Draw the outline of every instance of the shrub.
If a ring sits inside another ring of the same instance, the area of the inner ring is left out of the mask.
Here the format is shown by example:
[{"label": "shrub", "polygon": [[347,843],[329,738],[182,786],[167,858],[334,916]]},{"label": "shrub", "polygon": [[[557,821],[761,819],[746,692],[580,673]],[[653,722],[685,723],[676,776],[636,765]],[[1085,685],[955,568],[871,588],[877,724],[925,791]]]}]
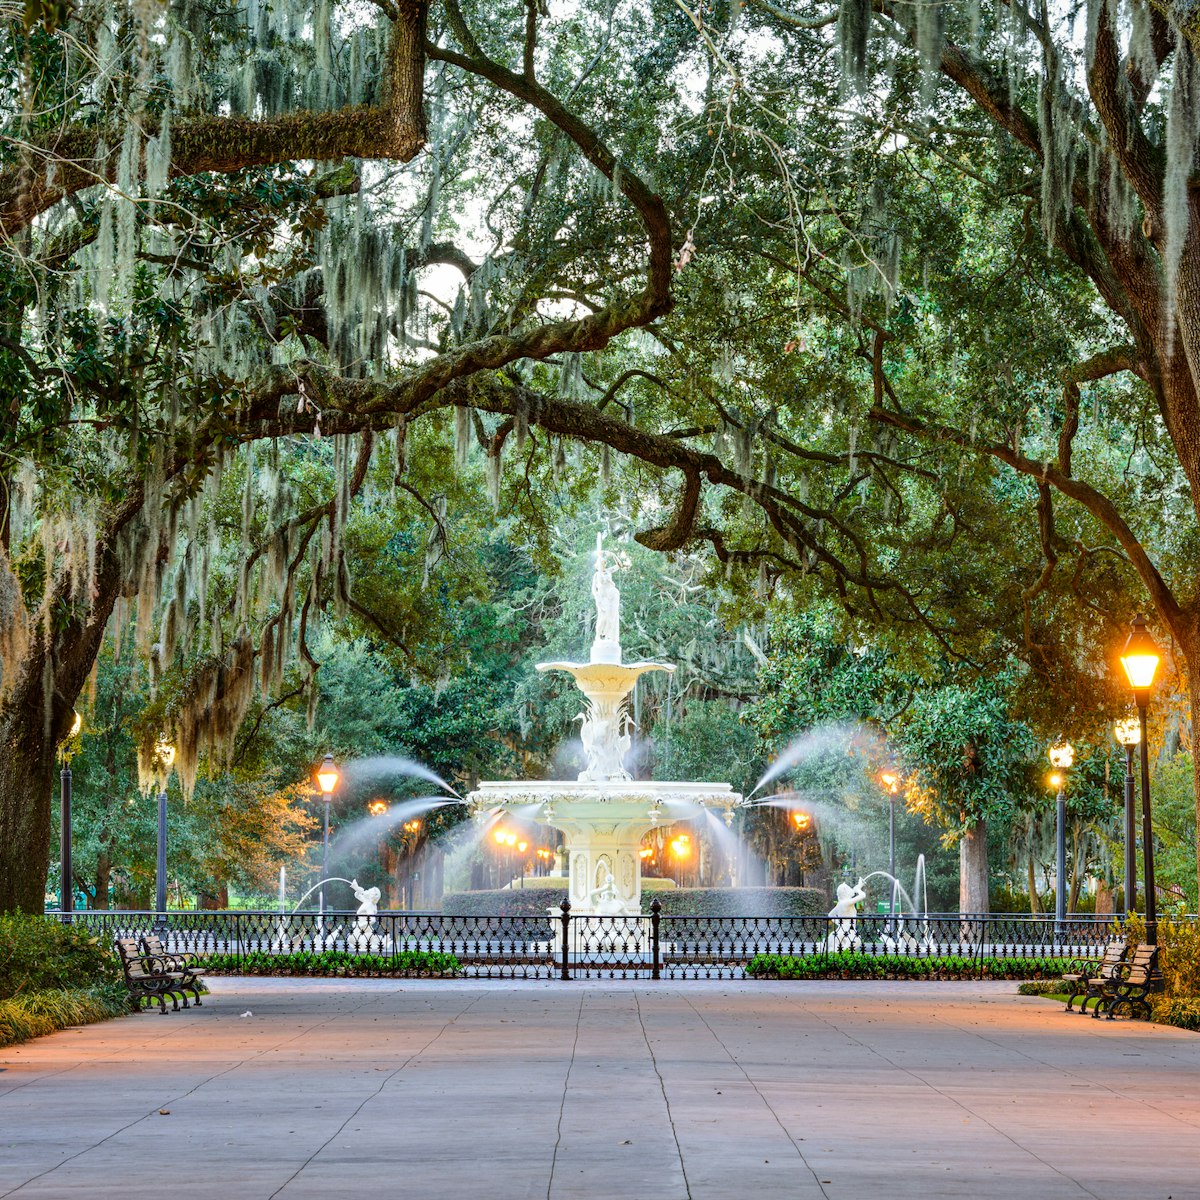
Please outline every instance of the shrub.
[{"label": "shrub", "polygon": [[[1157,926],[1157,941],[1159,948],[1159,968],[1163,976],[1165,996],[1169,997],[1192,998],[1200,996],[1200,921],[1161,919]],[[1125,923],[1125,937],[1131,945],[1145,941],[1145,923],[1143,914],[1130,914]]]},{"label": "shrub", "polygon": [[1065,995],[1067,990],[1067,983],[1062,978],[1051,978],[1049,979],[1026,980],[1018,984],[1018,993],[1022,995],[1038,996],[1053,995]]},{"label": "shrub", "polygon": [[400,976],[455,975],[461,972],[461,965],[454,956],[446,953],[399,949],[394,955],[363,954],[341,951],[301,952],[286,954],[273,954],[262,951],[251,951],[241,955],[230,953],[217,953],[204,956],[201,964],[213,974],[329,976]]},{"label": "shrub", "polygon": [[90,988],[49,989],[33,993],[24,993],[0,1000],[0,1047],[17,1043],[48,1034],[70,1026],[90,1023],[121,1015],[129,1011],[129,994],[122,983],[109,983]]},{"label": "shrub", "polygon": [[1200,1031],[1200,996],[1164,996],[1156,997],[1152,1002],[1152,1019],[1156,1022],[1195,1031]]},{"label": "shrub", "polygon": [[121,979],[121,971],[115,955],[106,942],[82,925],[67,925],[48,917],[12,913],[0,915],[0,999],[39,992],[49,989],[78,989],[113,983]]}]

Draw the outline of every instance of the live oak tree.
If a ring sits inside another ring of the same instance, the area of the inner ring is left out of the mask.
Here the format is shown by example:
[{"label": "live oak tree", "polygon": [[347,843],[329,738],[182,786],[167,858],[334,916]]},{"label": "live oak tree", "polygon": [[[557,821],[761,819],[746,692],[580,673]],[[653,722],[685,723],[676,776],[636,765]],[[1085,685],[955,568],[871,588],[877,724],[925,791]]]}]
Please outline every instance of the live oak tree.
[{"label": "live oak tree", "polygon": [[[1003,5],[964,12],[938,4],[785,7],[585,4],[560,17],[532,2],[484,6],[388,0],[360,8],[317,2],[202,6],[183,1],[165,6],[35,4],[3,15],[4,132],[0,219],[7,255],[1,369],[9,399],[0,428],[7,495],[0,744],[24,769],[0,780],[0,908],[41,906],[53,755],[115,609],[136,601],[143,651],[165,666],[181,655],[192,664],[191,701],[175,714],[185,776],[235,728],[258,687],[272,688],[290,661],[315,669],[306,635],[316,609],[355,601],[342,531],[351,506],[377,494],[384,461],[401,492],[410,448],[440,442],[484,458],[495,496],[534,509],[540,480],[604,466],[581,442],[627,455],[644,544],[659,551],[708,544],[721,564],[757,566],[762,590],[833,593],[852,620],[985,668],[1015,649],[1068,694],[1094,674],[1140,580],[1188,665],[1200,660],[1194,578],[1196,453],[1191,165],[1195,139],[1193,29],[1159,8],[1094,6],[1078,49],[1058,17]],[[333,445],[338,485],[301,501],[281,479],[287,449],[318,437]],[[218,621],[207,609],[208,560],[221,541],[244,542],[244,568]],[[405,502],[424,509],[436,560],[447,520],[436,499],[416,488]],[[221,513],[222,479],[243,479],[241,513]],[[1081,618],[1077,637],[1055,628],[1064,611]]]}]

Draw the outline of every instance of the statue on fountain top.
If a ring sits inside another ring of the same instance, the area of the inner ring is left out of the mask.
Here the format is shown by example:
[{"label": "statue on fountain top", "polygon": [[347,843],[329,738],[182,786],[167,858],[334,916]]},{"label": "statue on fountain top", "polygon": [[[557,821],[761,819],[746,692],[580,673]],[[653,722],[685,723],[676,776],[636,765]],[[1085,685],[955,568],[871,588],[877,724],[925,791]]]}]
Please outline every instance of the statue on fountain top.
[{"label": "statue on fountain top", "polygon": [[602,544],[602,535],[597,533],[596,564],[592,582],[592,593],[596,606],[596,630],[591,655],[591,661],[620,664],[621,660],[620,631],[620,594],[613,579],[613,572],[616,567],[616,558],[607,557]]}]

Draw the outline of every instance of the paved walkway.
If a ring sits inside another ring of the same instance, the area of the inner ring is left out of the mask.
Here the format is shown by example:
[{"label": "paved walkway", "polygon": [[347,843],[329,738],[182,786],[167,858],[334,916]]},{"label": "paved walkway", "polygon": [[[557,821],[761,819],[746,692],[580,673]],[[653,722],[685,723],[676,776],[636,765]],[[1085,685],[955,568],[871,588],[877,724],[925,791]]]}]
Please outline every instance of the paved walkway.
[{"label": "paved walkway", "polygon": [[0,1053],[0,1198],[188,1197],[192,1200],[250,1200],[355,1197],[642,1200],[935,1198],[1190,1200],[1200,1197],[1200,1036],[1160,1027],[1069,1016],[1047,1001],[1016,996],[1013,984],[761,983],[637,983],[218,979],[203,1008],[162,1017],[157,1012],[66,1032]]}]

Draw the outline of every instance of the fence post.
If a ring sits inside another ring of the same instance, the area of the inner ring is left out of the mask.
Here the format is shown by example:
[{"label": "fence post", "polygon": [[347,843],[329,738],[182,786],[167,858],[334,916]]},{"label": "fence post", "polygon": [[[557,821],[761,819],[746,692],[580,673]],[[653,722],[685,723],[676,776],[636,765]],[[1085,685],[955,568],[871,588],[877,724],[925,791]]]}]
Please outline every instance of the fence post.
[{"label": "fence post", "polygon": [[242,942],[241,917],[241,913],[235,913],[234,919],[237,960],[239,967],[244,965],[244,954]]},{"label": "fence post", "polygon": [[651,919],[652,963],[652,979],[657,980],[661,979],[660,935],[661,902],[656,896],[650,905]]},{"label": "fence post", "polygon": [[569,930],[571,905],[568,898],[561,901],[561,949],[560,978],[565,981],[570,979],[569,946]]}]

